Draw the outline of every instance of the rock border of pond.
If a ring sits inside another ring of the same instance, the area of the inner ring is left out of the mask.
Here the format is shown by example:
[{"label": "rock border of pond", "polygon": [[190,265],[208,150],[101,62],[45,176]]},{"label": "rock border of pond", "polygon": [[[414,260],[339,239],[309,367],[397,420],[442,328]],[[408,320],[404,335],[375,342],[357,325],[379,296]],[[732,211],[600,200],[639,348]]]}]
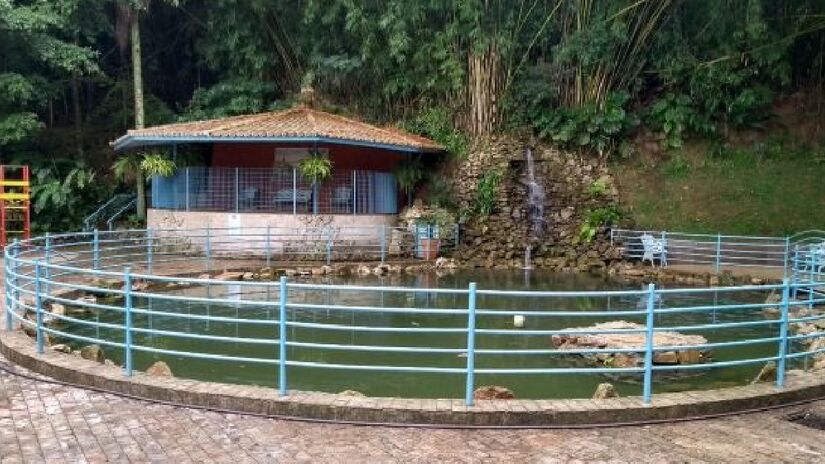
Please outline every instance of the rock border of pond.
[{"label": "rock border of pond", "polygon": [[285,397],[279,396],[277,389],[258,386],[226,384],[160,376],[137,372],[131,377],[125,377],[121,368],[50,350],[39,356],[31,340],[19,330],[10,332],[0,331],[0,353],[13,363],[26,369],[76,386],[93,388],[148,401],[155,401],[205,409],[282,418],[311,419],[352,423],[374,424],[437,425],[448,427],[494,427],[557,428],[607,425],[623,423],[670,421],[766,409],[825,397],[825,369],[806,372],[788,371],[785,388],[779,389],[769,382],[721,389],[656,394],[648,406],[637,396],[601,399],[543,400],[505,399],[479,400],[471,408],[465,405],[463,399],[418,399],[369,397],[347,394],[292,391]]}]

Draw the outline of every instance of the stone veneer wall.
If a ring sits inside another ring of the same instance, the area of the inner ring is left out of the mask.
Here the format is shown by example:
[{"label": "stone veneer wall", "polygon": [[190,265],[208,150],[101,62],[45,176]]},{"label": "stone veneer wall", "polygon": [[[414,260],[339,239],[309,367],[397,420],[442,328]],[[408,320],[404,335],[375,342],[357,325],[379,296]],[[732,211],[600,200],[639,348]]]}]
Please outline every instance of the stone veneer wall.
[{"label": "stone veneer wall", "polygon": [[[574,239],[578,234],[588,210],[615,204],[618,199],[618,191],[606,165],[594,158],[563,152],[541,144],[533,146],[536,178],[544,187],[546,195],[545,214],[547,225],[544,236],[532,252],[534,266],[547,268],[588,270],[603,268],[619,256],[610,246],[607,230],[602,228],[593,243],[574,245]],[[527,142],[508,137],[488,139],[477,143],[464,160],[454,167],[456,175],[451,178],[460,210],[471,210],[475,209],[478,180],[488,171],[497,170],[503,174],[495,212],[487,218],[473,218],[463,225],[462,245],[454,256],[465,265],[489,267],[517,267],[523,265],[530,221],[526,201],[526,188],[523,181],[526,170],[524,152]],[[608,187],[604,195],[593,195],[587,191],[597,179],[604,179]]]}]

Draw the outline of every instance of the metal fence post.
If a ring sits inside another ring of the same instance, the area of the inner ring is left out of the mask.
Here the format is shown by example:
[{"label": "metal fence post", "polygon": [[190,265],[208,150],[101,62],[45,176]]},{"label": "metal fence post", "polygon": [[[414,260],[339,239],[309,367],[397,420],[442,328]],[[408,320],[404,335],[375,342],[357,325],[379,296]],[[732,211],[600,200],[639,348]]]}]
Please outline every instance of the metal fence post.
[{"label": "metal fence post", "polygon": [[715,265],[715,272],[718,274],[720,270],[721,262],[721,234],[717,234],[716,252]]},{"label": "metal fence post", "polygon": [[35,300],[36,322],[36,349],[38,354],[44,354],[44,349],[43,317],[43,308],[41,290],[41,278],[42,272],[41,267],[41,263],[39,260],[35,262]]},{"label": "metal fence post", "polygon": [[788,270],[790,246],[790,237],[786,236],[785,239],[785,243],[783,261],[783,279],[788,277]]},{"label": "metal fence post", "polygon": [[271,243],[270,239],[271,233],[271,225],[267,223],[266,232],[265,252],[266,254],[266,267],[271,267]]},{"label": "metal fence post", "polygon": [[782,292],[781,315],[779,330],[779,343],[777,359],[777,363],[776,386],[780,388],[784,387],[784,383],[786,366],[786,353],[788,338],[790,287],[788,279],[784,279]]},{"label": "metal fence post", "polygon": [[51,248],[51,239],[50,235],[47,231],[44,238],[45,244],[45,263],[46,265],[43,270],[44,272],[44,276],[46,281],[44,286],[45,288],[44,290],[47,297],[50,293],[50,284],[49,282],[50,278]]},{"label": "metal fence post", "polygon": [[293,186],[292,190],[293,196],[292,194],[293,210],[293,215],[297,215],[297,169],[293,167],[292,172],[293,170]]},{"label": "metal fence post", "polygon": [[455,251],[458,248],[460,240],[460,228],[458,224],[454,224],[454,240],[453,247]]},{"label": "metal fence post", "polygon": [[[799,268],[800,263],[799,262],[799,247],[800,246],[796,245],[794,251],[793,266],[794,270],[793,275],[793,279],[794,283],[799,283],[799,277],[797,271]],[[797,300],[798,294],[798,287],[794,285],[793,292],[793,298]]]},{"label": "metal fence post", "polygon": [[206,226],[205,245],[205,266],[207,271],[210,270],[211,254],[211,225]]},{"label": "metal fence post", "polygon": [[188,211],[190,210],[190,168],[186,166],[185,171],[185,210]]},{"label": "metal fence post", "polygon": [[93,232],[93,270],[99,270],[100,266],[100,250],[99,235],[99,231],[96,227]]},{"label": "metal fence post", "polygon": [[12,252],[15,258],[13,264],[14,280],[14,286],[12,308],[12,313],[18,309],[20,302],[20,283],[19,278],[20,264],[19,260],[20,250],[20,244],[18,239],[14,239],[12,247]]},{"label": "metal fence post", "polygon": [[666,231],[662,231],[661,235],[662,249],[660,257],[660,266],[662,267],[666,267],[666,254],[667,246],[666,237],[667,233]]},{"label": "metal fence post", "polygon": [[656,291],[655,290],[655,284],[650,283],[648,287],[647,300],[645,350],[644,366],[643,399],[645,404],[650,404],[652,396],[652,370],[654,351],[654,311]]},{"label": "metal fence post", "polygon": [[332,229],[331,227],[327,229],[328,231],[326,251],[326,264],[328,265],[331,263],[333,243],[333,234]]},{"label": "metal fence post", "polygon": [[468,294],[468,311],[467,334],[467,354],[466,373],[465,396],[465,402],[467,406],[473,406],[474,378],[475,339],[476,321],[476,297],[477,287],[475,282],[469,283]]},{"label": "metal fence post", "polygon": [[152,273],[153,267],[153,255],[154,239],[154,235],[153,231],[150,227],[146,232],[147,244],[147,269],[149,273]]},{"label": "metal fence post", "polygon": [[6,258],[3,263],[4,269],[3,285],[4,289],[5,313],[5,327],[7,331],[11,332],[13,328],[13,323],[11,299],[10,278],[10,272],[11,268],[10,263],[13,259],[13,249],[9,249],[6,253]]},{"label": "metal fence post", "polygon": [[129,267],[124,267],[124,306],[125,310],[124,347],[124,371],[125,375],[131,377],[133,373],[132,337],[132,327],[133,323],[132,316],[132,279]]},{"label": "metal fence post", "polygon": [[381,227],[380,246],[380,252],[381,264],[385,263],[386,259],[386,225],[382,223]]},{"label": "metal fence post", "polygon": [[810,275],[808,293],[809,297],[807,306],[810,311],[813,307],[814,299],[814,291],[816,280],[816,274],[815,269],[818,269],[819,264],[818,257],[818,253],[815,253],[812,248],[811,252]]},{"label": "metal fence post", "polygon": [[357,207],[356,208],[357,202],[357,171],[353,169],[352,174],[353,191],[353,195],[352,200],[353,198],[352,214],[355,215]]},{"label": "metal fence post", "polygon": [[235,167],[235,212],[238,213],[239,211],[240,203],[239,205],[240,200],[239,189],[239,167]]},{"label": "metal fence post", "polygon": [[287,372],[286,368],[287,356],[287,347],[286,343],[287,331],[287,326],[286,322],[287,314],[286,308],[287,302],[287,280],[286,276],[281,276],[279,284],[279,394],[284,397],[287,393]]}]

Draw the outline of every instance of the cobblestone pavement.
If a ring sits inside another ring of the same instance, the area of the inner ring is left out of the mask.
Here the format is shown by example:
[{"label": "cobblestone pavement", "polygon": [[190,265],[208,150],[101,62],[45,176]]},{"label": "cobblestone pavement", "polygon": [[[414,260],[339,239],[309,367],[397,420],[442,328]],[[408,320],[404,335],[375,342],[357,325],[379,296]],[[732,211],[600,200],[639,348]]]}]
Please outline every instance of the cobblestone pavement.
[{"label": "cobblestone pavement", "polygon": [[[825,462],[825,432],[784,420],[786,416],[802,407],[710,420],[661,425],[579,430],[449,430],[315,424],[236,415],[154,404],[101,393],[18,377],[0,370],[0,463],[25,462],[228,462],[592,462]],[[825,401],[813,406],[825,408]]]}]

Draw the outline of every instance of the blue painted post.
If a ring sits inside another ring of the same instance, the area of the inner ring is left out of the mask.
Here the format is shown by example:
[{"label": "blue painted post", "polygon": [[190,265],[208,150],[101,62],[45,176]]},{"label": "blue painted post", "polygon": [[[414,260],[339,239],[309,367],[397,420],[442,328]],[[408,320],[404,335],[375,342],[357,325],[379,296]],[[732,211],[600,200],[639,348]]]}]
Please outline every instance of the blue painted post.
[{"label": "blue painted post", "polygon": [[790,237],[786,236],[785,241],[784,253],[783,258],[783,279],[788,277],[789,258],[790,244]]},{"label": "blue painted post", "polygon": [[190,169],[188,166],[185,170],[185,210],[188,211],[190,210]]},{"label": "blue painted post", "polygon": [[240,194],[239,193],[239,169],[241,168],[236,167],[235,170],[235,212],[238,213],[239,211]]},{"label": "blue painted post", "polygon": [[297,215],[297,172],[296,168],[293,168],[293,186],[292,190],[293,194],[293,215]]},{"label": "blue painted post", "polygon": [[666,236],[667,232],[666,231],[662,231],[661,236],[662,245],[662,249],[660,257],[660,266],[665,267],[667,262],[666,259],[666,255],[667,245]]},{"label": "blue painted post", "polygon": [[646,329],[645,348],[644,369],[643,398],[645,404],[650,404],[652,397],[652,370],[654,351],[654,309],[656,293],[655,288],[655,284],[650,283],[648,287],[647,298]]},{"label": "blue painted post", "polygon": [[612,227],[609,234],[611,248],[614,244],[614,230]]},{"label": "blue painted post", "polygon": [[328,266],[331,262],[333,243],[333,233],[332,228],[328,228],[328,233],[326,251],[326,263]]},{"label": "blue painted post", "polygon": [[5,330],[11,332],[13,328],[13,323],[11,299],[10,278],[10,261],[13,259],[12,248],[5,253],[6,257],[3,264],[4,268],[4,290],[5,312]]},{"label": "blue painted post", "polygon": [[721,234],[717,234],[716,252],[715,265],[715,272],[718,274],[720,270],[721,262]]},{"label": "blue painted post", "polygon": [[270,239],[271,233],[271,228],[270,224],[267,224],[266,231],[265,251],[266,255],[266,267],[271,267],[271,243]]},{"label": "blue painted post", "polygon": [[43,315],[43,310],[41,290],[41,264],[39,260],[35,262],[35,300],[36,322],[36,349],[38,354],[43,354],[44,352]]},{"label": "blue painted post", "polygon": [[286,368],[287,356],[287,347],[286,343],[287,333],[287,313],[286,309],[287,301],[287,280],[285,276],[281,276],[279,284],[279,393],[282,397],[287,395],[287,372]]},{"label": "blue painted post", "polygon": [[810,311],[813,307],[814,297],[814,293],[816,278],[815,270],[818,266],[818,253],[814,252],[813,247],[811,250],[811,255],[810,272],[808,292],[809,299],[807,305]]},{"label": "blue painted post", "polygon": [[476,282],[469,283],[468,296],[468,312],[467,335],[467,355],[466,374],[465,397],[465,402],[467,406],[473,406],[474,378],[475,339],[476,321],[476,293],[477,291]]},{"label": "blue painted post", "polygon": [[206,229],[205,236],[205,266],[207,270],[210,270],[211,254],[211,225],[208,225]]},{"label": "blue painted post", "polygon": [[132,299],[132,280],[130,268],[126,267],[124,270],[124,304],[125,312],[124,355],[124,374],[130,378],[133,374],[132,333],[132,328],[133,324],[132,315],[133,304]]},{"label": "blue painted post", "polygon": [[[795,284],[799,282],[799,276],[798,278],[797,268],[798,270],[800,265],[799,258],[799,248],[797,244],[794,251],[794,261],[793,268],[794,266],[793,280]],[[798,287],[794,285],[793,292],[793,298],[796,299],[798,298]]]},{"label": "blue painted post", "polygon": [[153,256],[154,238],[154,234],[152,229],[147,229],[146,234],[147,248],[146,253],[147,251],[147,269],[150,274],[153,270]]},{"label": "blue painted post", "polygon": [[353,169],[352,174],[353,193],[352,200],[353,198],[352,214],[354,215],[356,214],[357,196],[357,171]]},{"label": "blue painted post", "polygon": [[20,264],[19,260],[20,248],[20,244],[18,239],[14,239],[12,247],[12,252],[15,258],[13,263],[14,277],[14,290],[13,294],[14,294],[12,305],[12,312],[16,311],[20,302],[20,283],[19,278]]},{"label": "blue painted post", "polygon": [[44,291],[47,296],[50,295],[50,278],[51,248],[51,241],[50,234],[46,231],[44,240],[45,242],[44,249],[45,247],[45,266],[43,270],[45,279],[44,286]]},{"label": "blue painted post", "polygon": [[99,231],[96,227],[93,232],[93,270],[99,270],[100,266],[100,250],[99,235]]},{"label": "blue painted post", "polygon": [[381,226],[380,239],[380,243],[381,263],[385,263],[386,259],[386,227],[383,223]]},{"label": "blue painted post", "polygon": [[779,330],[779,343],[777,359],[777,368],[776,385],[779,389],[784,387],[784,382],[786,366],[786,352],[788,340],[789,310],[789,303],[790,287],[788,279],[784,279],[783,284],[781,311],[781,316]]}]

